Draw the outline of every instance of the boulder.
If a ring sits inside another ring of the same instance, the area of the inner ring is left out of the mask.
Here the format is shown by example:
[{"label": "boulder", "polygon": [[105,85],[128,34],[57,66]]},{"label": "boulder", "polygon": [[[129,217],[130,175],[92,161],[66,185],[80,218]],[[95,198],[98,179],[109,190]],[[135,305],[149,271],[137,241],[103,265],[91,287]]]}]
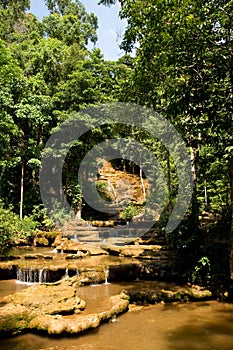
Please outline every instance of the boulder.
[{"label": "boulder", "polygon": [[40,230],[35,233],[34,241],[34,245],[37,246],[51,246],[54,242],[57,237],[61,237],[61,232],[57,231],[48,231],[50,232],[44,231],[40,231]]},{"label": "boulder", "polygon": [[82,246],[78,241],[70,240],[66,239],[68,238],[62,238],[62,240],[58,246],[56,246],[57,251],[59,252],[63,251],[65,253],[77,253],[79,251],[83,250],[82,247]]}]

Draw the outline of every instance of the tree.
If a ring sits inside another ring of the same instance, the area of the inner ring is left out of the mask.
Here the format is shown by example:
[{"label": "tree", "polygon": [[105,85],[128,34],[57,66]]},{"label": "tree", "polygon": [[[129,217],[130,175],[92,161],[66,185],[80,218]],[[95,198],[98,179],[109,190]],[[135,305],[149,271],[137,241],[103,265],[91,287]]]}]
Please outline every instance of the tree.
[{"label": "tree", "polygon": [[[178,1],[169,0],[165,1],[153,0],[140,1],[120,0],[121,8],[120,16],[126,18],[128,23],[122,44],[126,52],[136,51],[132,88],[131,101],[152,107],[170,120],[182,136],[190,150],[195,187],[192,210],[193,215],[173,235],[174,248],[179,246],[184,258],[186,249],[187,266],[191,267],[199,254],[211,254],[209,245],[205,252],[199,247],[204,245],[198,225],[197,215],[204,210],[211,212],[220,219],[223,230],[216,226],[211,232],[216,235],[216,229],[220,239],[224,239],[230,231],[226,224],[230,223],[230,204],[233,213],[231,190],[230,169],[232,175],[232,144],[233,126],[232,121],[233,103],[233,60],[232,41],[233,37],[232,22],[233,5],[232,1],[196,1],[190,0]],[[229,251],[219,244],[218,250],[224,251],[224,257],[219,257],[218,264],[225,266],[221,272],[229,277],[229,270],[226,262]],[[116,1],[103,0],[99,3],[112,4]],[[212,253],[211,264],[217,266]],[[201,255],[199,261],[205,261]],[[193,251],[197,256],[192,255]]]},{"label": "tree", "polygon": [[77,43],[81,46],[87,45],[89,40],[95,43],[97,39],[96,31],[97,29],[97,17],[92,13],[90,14],[86,12],[85,8],[80,1],[73,2],[70,0],[51,0],[47,1],[48,10],[50,10],[51,14],[43,19],[43,24],[46,35],[52,38],[56,38],[64,42],[68,45],[73,45],[71,44]]},{"label": "tree", "polygon": [[[232,137],[232,58],[232,29],[231,25],[232,1],[226,1],[222,4],[217,1],[196,2],[192,1],[171,1],[163,2],[150,0],[143,2],[139,0],[134,2],[121,0],[121,16],[127,18],[128,22],[122,45],[125,50],[129,52],[136,48],[135,69],[133,79],[132,101],[152,107],[170,119],[185,139],[187,144],[190,148],[193,164],[193,179],[196,184],[195,199],[203,197],[200,192],[203,188],[202,182],[207,182],[212,179],[202,176],[204,161],[208,160],[204,151],[211,151],[220,162],[229,181],[229,172],[224,165],[223,157],[225,148],[231,143],[229,141]],[[210,208],[212,199],[210,188],[209,196]],[[229,194],[225,201],[225,208],[229,202]],[[111,4],[112,0],[100,2]],[[212,174],[216,179],[217,169]],[[210,156],[209,161],[213,161]]]},{"label": "tree", "polygon": [[12,0],[2,0],[4,1],[0,1],[0,38],[3,39],[7,39],[9,40],[15,27],[17,26],[24,16],[25,15],[25,11],[29,9],[30,7],[30,0],[18,0],[20,1]]},{"label": "tree", "polygon": [[[58,1],[46,1],[51,14],[40,22],[33,14],[26,12],[30,5],[29,1],[8,1],[0,3],[0,36],[3,40],[0,44],[0,99],[1,111],[0,132],[1,144],[0,151],[1,155],[0,172],[0,193],[6,205],[12,204],[15,211],[19,211],[21,217],[31,212],[33,205],[40,204],[39,184],[38,179],[40,164],[41,152],[54,128],[74,113],[87,106],[110,101],[116,101],[122,93],[121,83],[125,78],[129,69],[123,62],[106,62],[99,50],[95,49],[91,52],[86,48],[88,41],[96,42],[97,17],[93,14],[87,13],[81,2],[68,0]],[[76,206],[79,195],[77,187],[73,180],[75,171],[68,165],[69,170],[65,179],[65,186],[68,190],[72,204]],[[87,146],[83,140],[81,148],[81,155]],[[76,193],[72,196],[70,188],[75,189]],[[70,162],[74,161],[71,155]]]},{"label": "tree", "polygon": [[7,190],[8,195],[5,197],[9,197],[13,190],[11,183],[12,178],[7,175],[9,170],[17,164],[18,160],[17,147],[14,141],[20,137],[20,130],[14,121],[15,106],[18,102],[20,97],[20,92],[22,77],[22,72],[17,63],[12,57],[12,56],[2,41],[0,43],[0,86],[1,90],[0,97],[0,113],[1,117],[0,124],[0,137],[1,141],[0,154],[1,155],[0,168],[1,175],[0,182],[1,196],[4,198]]}]

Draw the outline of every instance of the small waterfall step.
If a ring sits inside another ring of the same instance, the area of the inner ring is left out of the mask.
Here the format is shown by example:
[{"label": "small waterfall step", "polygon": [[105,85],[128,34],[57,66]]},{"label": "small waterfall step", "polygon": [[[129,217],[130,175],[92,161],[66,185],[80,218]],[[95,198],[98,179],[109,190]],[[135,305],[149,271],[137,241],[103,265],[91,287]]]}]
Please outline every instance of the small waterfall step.
[{"label": "small waterfall step", "polygon": [[46,268],[39,269],[27,268],[24,267],[24,268],[17,267],[16,276],[17,283],[27,284],[42,283],[47,283],[48,271]]}]

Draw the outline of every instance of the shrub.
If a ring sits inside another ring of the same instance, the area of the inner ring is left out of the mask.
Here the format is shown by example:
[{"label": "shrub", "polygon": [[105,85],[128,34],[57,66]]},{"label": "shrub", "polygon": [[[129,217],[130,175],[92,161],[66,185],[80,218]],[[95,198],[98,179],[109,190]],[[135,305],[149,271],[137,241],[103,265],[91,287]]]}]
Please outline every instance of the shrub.
[{"label": "shrub", "polygon": [[131,221],[132,220],[134,216],[139,215],[142,209],[142,207],[138,205],[134,204],[131,201],[119,215],[120,218],[127,221]]},{"label": "shrub", "polygon": [[8,249],[19,239],[24,239],[22,240],[29,239],[33,236],[35,231],[38,226],[38,222],[34,221],[31,217],[25,217],[24,219],[20,220],[18,216],[12,210],[12,208],[4,208],[3,204],[4,203],[0,202],[0,252],[3,252]]}]

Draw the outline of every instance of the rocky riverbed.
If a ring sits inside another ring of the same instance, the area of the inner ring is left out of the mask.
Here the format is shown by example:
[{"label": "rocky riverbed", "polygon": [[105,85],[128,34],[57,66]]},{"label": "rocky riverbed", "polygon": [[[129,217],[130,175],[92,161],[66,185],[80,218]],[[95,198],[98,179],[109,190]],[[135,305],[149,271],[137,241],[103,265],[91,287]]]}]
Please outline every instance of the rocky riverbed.
[{"label": "rocky riverbed", "polygon": [[171,289],[164,288],[148,289],[141,288],[131,290],[123,287],[119,294],[105,297],[103,310],[96,312],[90,312],[86,306],[85,294],[81,293],[83,286],[126,281],[149,280],[171,280],[177,277],[174,273],[174,253],[161,244],[135,244],[118,246],[105,242],[98,246],[83,243],[64,237],[58,236],[55,240],[51,251],[47,250],[42,254],[40,250],[30,253],[9,255],[0,257],[0,279],[16,279],[20,282],[33,284],[26,289],[0,299],[0,330],[2,338],[26,332],[36,332],[55,335],[64,334],[76,334],[97,327],[102,323],[110,320],[129,309],[133,309],[132,305],[144,305],[179,301],[184,302],[196,300],[206,300],[212,298],[211,292],[197,287],[186,286],[182,287],[173,285]]}]

